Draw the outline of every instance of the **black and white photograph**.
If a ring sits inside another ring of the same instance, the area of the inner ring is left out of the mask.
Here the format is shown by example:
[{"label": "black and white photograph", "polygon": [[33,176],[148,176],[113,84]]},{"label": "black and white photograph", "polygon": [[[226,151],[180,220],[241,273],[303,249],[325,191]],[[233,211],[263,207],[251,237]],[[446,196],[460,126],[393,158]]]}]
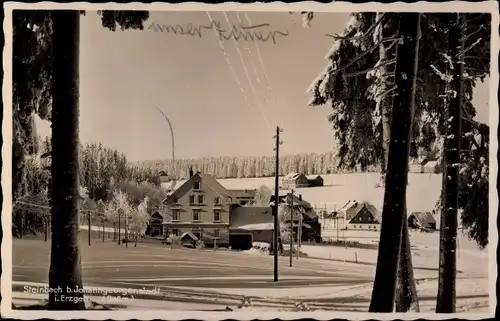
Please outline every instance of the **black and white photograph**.
[{"label": "black and white photograph", "polygon": [[2,315],[11,317],[88,318],[116,319],[189,318],[210,320],[252,318],[414,318],[492,318],[496,309],[497,191],[497,168],[499,5],[494,1],[466,3],[452,1],[432,4],[253,4],[105,4],[5,3],[4,93],[2,171]]}]

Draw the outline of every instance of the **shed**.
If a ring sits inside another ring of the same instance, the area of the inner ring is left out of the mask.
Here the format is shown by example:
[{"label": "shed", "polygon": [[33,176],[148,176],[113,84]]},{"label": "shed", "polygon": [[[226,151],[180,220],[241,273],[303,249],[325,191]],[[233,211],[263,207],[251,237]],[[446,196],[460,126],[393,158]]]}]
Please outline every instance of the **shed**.
[{"label": "shed", "polygon": [[312,187],[324,186],[324,182],[323,178],[319,175],[308,175],[306,177],[309,183],[309,186]]},{"label": "shed", "polygon": [[435,230],[436,228],[436,221],[432,214],[429,212],[413,212],[408,218],[408,224],[410,228],[422,228]]},{"label": "shed", "polygon": [[182,234],[180,238],[183,246],[194,247],[192,248],[196,247],[196,243],[199,239],[198,237],[191,232],[186,232]]}]

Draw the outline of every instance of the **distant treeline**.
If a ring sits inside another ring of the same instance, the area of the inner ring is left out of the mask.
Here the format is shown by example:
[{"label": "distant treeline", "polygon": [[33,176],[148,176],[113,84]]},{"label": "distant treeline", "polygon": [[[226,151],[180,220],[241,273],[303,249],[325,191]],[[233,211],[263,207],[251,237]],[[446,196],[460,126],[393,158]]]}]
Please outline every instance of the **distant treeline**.
[{"label": "distant treeline", "polygon": [[[208,157],[192,159],[184,159],[176,160],[175,164],[170,160],[145,161],[137,162],[130,165],[135,167],[146,168],[154,172],[164,171],[170,176],[174,176],[178,179],[184,179],[188,177],[189,173],[189,167],[191,167],[196,171],[214,175],[218,178],[241,178],[264,177],[274,176],[275,172],[275,157],[270,156],[252,157],[226,157]],[[325,153],[303,153],[292,155],[287,155],[280,157],[280,175],[285,175],[291,172],[299,172],[307,175],[318,174],[330,174],[338,172],[338,160],[335,156],[335,151]],[[359,168],[359,170],[368,171],[375,171],[377,168]]]}]

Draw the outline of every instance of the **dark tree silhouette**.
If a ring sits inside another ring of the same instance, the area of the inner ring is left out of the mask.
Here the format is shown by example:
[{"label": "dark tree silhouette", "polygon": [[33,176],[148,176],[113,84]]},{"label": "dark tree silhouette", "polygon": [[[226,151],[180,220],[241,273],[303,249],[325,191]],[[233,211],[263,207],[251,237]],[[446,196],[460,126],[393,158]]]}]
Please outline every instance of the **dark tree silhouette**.
[{"label": "dark tree silhouette", "polygon": [[397,86],[397,95],[394,99],[391,123],[391,128],[385,190],[380,239],[375,279],[369,310],[371,312],[393,312],[396,287],[396,283],[403,227],[405,220],[406,192],[410,145],[410,138],[412,122],[412,107],[414,93],[415,75],[415,66],[417,62],[418,44],[418,26],[420,22],[420,13],[402,13],[394,16],[399,26],[399,34],[402,39],[398,47],[398,54],[396,59],[395,82]]}]

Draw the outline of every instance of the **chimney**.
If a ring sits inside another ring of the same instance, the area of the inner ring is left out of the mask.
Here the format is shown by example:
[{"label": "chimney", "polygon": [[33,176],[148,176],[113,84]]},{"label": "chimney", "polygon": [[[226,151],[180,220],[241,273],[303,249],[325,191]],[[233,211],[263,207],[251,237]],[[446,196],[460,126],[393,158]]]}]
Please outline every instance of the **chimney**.
[{"label": "chimney", "polygon": [[193,177],[194,175],[194,173],[192,167],[189,167],[189,178]]},{"label": "chimney", "polygon": [[299,201],[302,201],[302,196],[303,195],[299,194]]}]

